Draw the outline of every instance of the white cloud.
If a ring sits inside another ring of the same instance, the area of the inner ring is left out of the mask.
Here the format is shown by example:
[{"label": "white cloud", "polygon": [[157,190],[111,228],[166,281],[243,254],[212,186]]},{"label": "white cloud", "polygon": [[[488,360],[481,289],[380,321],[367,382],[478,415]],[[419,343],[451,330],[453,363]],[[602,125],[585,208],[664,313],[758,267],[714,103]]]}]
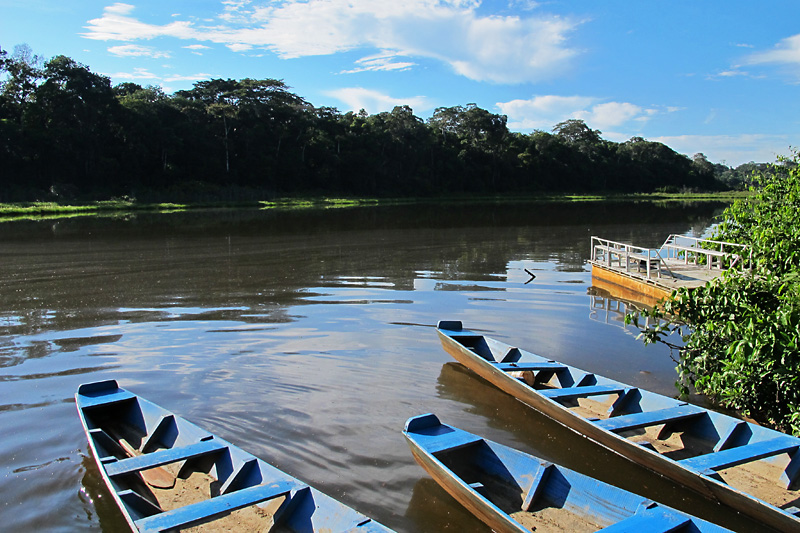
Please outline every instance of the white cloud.
[{"label": "white cloud", "polygon": [[509,118],[509,128],[518,130],[549,129],[557,123],[573,117],[575,111],[589,107],[596,99],[589,97],[574,96],[568,97],[551,95],[537,96],[527,100],[519,99],[508,102],[500,102],[496,104]]},{"label": "white cloud", "polygon": [[211,79],[213,76],[207,73],[196,73],[198,74],[186,75],[175,75],[167,76],[162,79],[167,82],[186,81],[195,81]]},{"label": "white cloud", "polygon": [[509,0],[509,6],[529,11],[537,8],[540,6],[540,2],[533,0]]},{"label": "white cloud", "polygon": [[[543,95],[524,100],[515,100],[508,102],[500,102],[496,104],[509,118],[509,128],[516,130],[525,131],[534,129],[549,130],[556,124],[568,119],[579,119],[584,121],[589,127],[603,131],[607,128],[611,128],[633,123],[642,123],[662,111],[654,108],[645,108],[628,102],[603,102],[596,97]],[[666,109],[666,113],[672,110]]]},{"label": "white cloud", "polygon": [[481,3],[476,0],[288,0],[268,3],[242,1],[224,1],[224,12],[208,25],[178,20],[162,25],[145,23],[132,16],[134,5],[117,3],[105,8],[102,17],[88,21],[83,37],[100,40],[133,41],[168,36],[181,39],[218,43],[240,52],[258,48],[270,50],[284,59],[318,55],[326,55],[364,48],[373,48],[390,55],[433,59],[447,64],[457,73],[473,80],[503,83],[522,83],[552,78],[569,69],[571,61],[580,51],[567,45],[568,37],[582,22],[555,16],[481,16],[476,9]]},{"label": "white cloud", "polygon": [[591,109],[577,112],[576,118],[584,120],[587,124],[591,124],[596,128],[601,129],[623,125],[633,120],[643,122],[647,120],[654,114],[654,110],[646,110],[634,104],[621,102],[607,102],[592,106]]},{"label": "white cloud", "polygon": [[122,45],[109,47],[108,52],[119,57],[140,57],[163,58],[171,57],[169,52],[156,50],[155,48],[131,44],[129,45]]},{"label": "white cloud", "polygon": [[401,71],[410,69],[415,63],[407,61],[396,61],[397,55],[390,53],[383,53],[362,58],[356,61],[356,68],[343,71],[342,74],[373,71]]},{"label": "white cloud", "polygon": [[88,21],[88,33],[81,34],[85,37],[97,40],[110,40],[129,41],[141,39],[150,39],[163,36],[172,36],[187,39],[196,35],[189,22],[178,21],[162,26],[147,24],[128,16],[134,9],[133,5],[121,3],[116,3],[105,8],[102,17]]},{"label": "white cloud", "polygon": [[393,97],[375,90],[358,87],[353,87],[327,91],[324,93],[345,103],[346,110],[357,111],[364,109],[367,113],[372,114],[391,110],[396,106],[409,105],[415,112],[430,109],[430,105],[425,97],[420,96],[405,98],[399,98]]},{"label": "white cloud", "polygon": [[736,68],[730,69],[732,70],[721,71],[716,74],[716,76],[721,77],[727,77],[746,76],[750,75],[745,71],[739,70]]},{"label": "white cloud", "polygon": [[234,52],[246,52],[252,50],[253,46],[249,44],[245,43],[229,43],[225,46]]},{"label": "white cloud", "polygon": [[182,48],[190,50],[191,53],[195,55],[202,56],[203,54],[202,50],[206,50],[211,48],[211,47],[204,45],[198,44],[193,45],[183,46]]},{"label": "white cloud", "polygon": [[144,79],[155,80],[161,79],[156,75],[143,68],[135,68],[133,72],[125,72],[111,73],[106,75],[115,80],[140,80]]},{"label": "white cloud", "polygon": [[156,83],[165,82],[188,81],[198,81],[212,78],[213,76],[207,73],[199,73],[187,75],[178,75],[162,76],[155,74],[144,68],[134,68],[132,72],[125,72],[107,73],[105,75],[115,80],[150,80]]},{"label": "white cloud", "polygon": [[648,140],[664,143],[676,151],[691,156],[696,153],[704,153],[710,161],[722,163],[734,167],[751,161],[771,163],[775,161],[778,156],[791,156],[790,145],[795,146],[788,135],[744,134],[738,135],[691,135],[655,137]]},{"label": "white cloud", "polygon": [[745,58],[746,64],[779,64],[800,65],[800,34],[781,40],[772,50],[754,53]]}]

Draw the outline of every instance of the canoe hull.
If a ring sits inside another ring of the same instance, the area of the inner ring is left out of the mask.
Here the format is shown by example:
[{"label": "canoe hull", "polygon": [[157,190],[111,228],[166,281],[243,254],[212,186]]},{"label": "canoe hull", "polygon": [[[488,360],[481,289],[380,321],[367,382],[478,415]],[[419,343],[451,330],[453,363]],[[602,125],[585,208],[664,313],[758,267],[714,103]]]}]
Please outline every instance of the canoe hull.
[{"label": "canoe hull", "polygon": [[465,346],[457,339],[472,336],[482,336],[460,328],[460,322],[442,322],[438,332],[443,348],[457,361],[500,389],[553,420],[598,444],[622,456],[678,483],[711,500],[716,501],[780,531],[800,531],[800,519],[770,504],[734,488],[722,482],[682,466],[679,462],[666,458],[657,452],[632,442],[617,434],[599,427],[590,421],[558,403],[544,396],[531,386],[511,376]]}]

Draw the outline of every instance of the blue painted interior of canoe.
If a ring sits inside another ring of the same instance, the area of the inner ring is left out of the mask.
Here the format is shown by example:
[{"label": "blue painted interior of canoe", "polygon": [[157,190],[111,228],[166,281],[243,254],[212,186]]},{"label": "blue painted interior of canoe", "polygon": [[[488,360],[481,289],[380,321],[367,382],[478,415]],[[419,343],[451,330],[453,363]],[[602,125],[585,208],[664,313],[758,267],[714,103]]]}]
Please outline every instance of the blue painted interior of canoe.
[{"label": "blue painted interior of canoe", "polygon": [[[212,519],[236,509],[263,502],[281,496],[287,496],[275,513],[274,519],[290,531],[352,530],[372,532],[381,532],[390,530],[222,439],[155,404],[122,389],[113,380],[80,386],[76,397],[76,402],[104,475],[130,519],[140,531],[160,531]],[[213,461],[209,470],[219,484],[219,494],[200,502],[163,512],[148,499],[136,493],[136,484],[129,483],[130,476],[160,465],[183,462],[182,470],[191,468],[192,460],[210,457]],[[141,454],[130,457],[114,435],[121,427],[125,428],[127,438]]]}]

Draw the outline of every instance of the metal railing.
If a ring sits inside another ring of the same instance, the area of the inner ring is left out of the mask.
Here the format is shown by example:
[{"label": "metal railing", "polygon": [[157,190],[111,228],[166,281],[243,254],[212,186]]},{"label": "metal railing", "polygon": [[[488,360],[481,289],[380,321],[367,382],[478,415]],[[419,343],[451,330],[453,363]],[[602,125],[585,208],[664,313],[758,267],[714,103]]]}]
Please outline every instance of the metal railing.
[{"label": "metal railing", "polygon": [[749,246],[733,243],[671,234],[660,249],[661,255],[664,259],[681,260],[686,264],[704,264],[709,269],[725,270],[742,262],[746,253],[751,252]]},{"label": "metal railing", "polygon": [[631,273],[635,269],[638,273],[645,272],[645,276],[649,281],[653,272],[659,279],[662,274],[662,267],[667,267],[657,249],[646,248],[591,236],[591,261],[612,268],[624,269],[627,273]]},{"label": "metal railing", "polygon": [[703,265],[709,269],[724,270],[743,263],[745,258],[751,251],[748,246],[739,244],[672,234],[659,249],[647,248],[600,238],[595,236],[591,236],[591,262],[613,269],[622,270],[629,274],[635,271],[640,274],[644,271],[644,275],[649,281],[653,275],[659,279],[665,271],[674,277],[668,263],[682,262],[686,264]]}]

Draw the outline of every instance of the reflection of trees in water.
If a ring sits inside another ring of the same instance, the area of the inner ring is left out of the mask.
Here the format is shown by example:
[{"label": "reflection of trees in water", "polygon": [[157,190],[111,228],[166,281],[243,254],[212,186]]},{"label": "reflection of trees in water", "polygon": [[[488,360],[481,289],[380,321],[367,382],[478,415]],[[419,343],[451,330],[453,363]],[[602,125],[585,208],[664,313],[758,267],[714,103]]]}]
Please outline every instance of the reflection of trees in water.
[{"label": "reflection of trees in water", "polygon": [[[593,234],[647,246],[661,243],[668,233],[685,232],[710,220],[723,206],[719,204],[653,204],[600,202],[596,203],[476,204],[430,204],[330,210],[280,211],[235,210],[195,211],[167,215],[137,214],[121,219],[86,218],[43,223],[25,222],[0,225],[0,237],[6,257],[0,268],[0,294],[7,310],[5,325],[0,321],[0,332],[7,334],[31,334],[44,329],[67,330],[131,320],[172,320],[214,312],[214,318],[263,322],[292,321],[286,310],[348,277],[367,279],[365,286],[379,284],[383,290],[412,290],[420,272],[430,272],[436,280],[505,281],[510,260],[550,262],[560,271],[582,271],[589,256],[589,237]],[[171,314],[170,307],[183,310]]]}]

